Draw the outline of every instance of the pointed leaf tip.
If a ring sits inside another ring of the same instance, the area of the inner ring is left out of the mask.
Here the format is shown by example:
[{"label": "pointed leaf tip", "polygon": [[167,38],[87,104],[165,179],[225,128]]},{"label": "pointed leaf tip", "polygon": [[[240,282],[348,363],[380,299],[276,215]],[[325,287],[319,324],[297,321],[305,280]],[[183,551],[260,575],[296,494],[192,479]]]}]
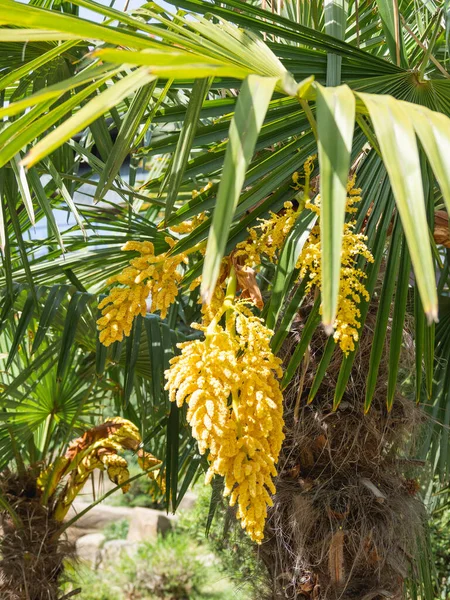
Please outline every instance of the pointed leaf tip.
[{"label": "pointed leaf tip", "polygon": [[327,336],[331,336],[334,332],[334,327],[332,323],[323,323],[323,327],[325,332]]},{"label": "pointed leaf tip", "polygon": [[17,154],[11,163],[11,165],[15,174],[17,182],[23,202],[31,224],[34,226],[35,224],[35,216],[32,197],[31,196],[30,190],[25,170],[21,163],[20,156],[21,155]]},{"label": "pointed leaf tip", "polygon": [[211,301],[212,297],[211,288],[208,287],[207,289],[202,289],[201,287],[201,299],[203,304],[209,305]]},{"label": "pointed leaf tip", "polygon": [[426,314],[427,320],[428,325],[439,322],[438,313],[438,308],[434,306],[424,313]]},{"label": "pointed leaf tip", "polygon": [[304,98],[307,97],[313,83],[315,79],[315,75],[311,75],[300,82],[297,86],[296,90],[296,94],[292,94],[300,98]]}]

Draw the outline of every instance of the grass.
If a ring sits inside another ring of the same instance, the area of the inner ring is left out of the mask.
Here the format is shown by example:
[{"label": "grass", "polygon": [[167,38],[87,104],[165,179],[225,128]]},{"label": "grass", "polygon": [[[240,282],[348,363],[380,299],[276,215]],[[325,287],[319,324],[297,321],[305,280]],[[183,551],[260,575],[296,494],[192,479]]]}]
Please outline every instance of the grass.
[{"label": "grass", "polygon": [[111,563],[96,571],[82,564],[69,565],[67,574],[71,581],[64,592],[81,587],[83,592],[78,597],[83,600],[228,600],[251,600],[250,591],[232,581],[221,570],[217,556],[211,553],[207,545],[202,545],[195,541],[186,533],[173,532],[165,537],[159,537],[154,543],[146,542],[137,547],[135,554],[128,556],[125,551]]},{"label": "grass", "polygon": [[129,528],[129,519],[119,519],[121,520],[110,522],[112,523],[107,524],[103,530],[103,533],[106,541],[113,540],[122,539],[126,539],[128,534]]}]

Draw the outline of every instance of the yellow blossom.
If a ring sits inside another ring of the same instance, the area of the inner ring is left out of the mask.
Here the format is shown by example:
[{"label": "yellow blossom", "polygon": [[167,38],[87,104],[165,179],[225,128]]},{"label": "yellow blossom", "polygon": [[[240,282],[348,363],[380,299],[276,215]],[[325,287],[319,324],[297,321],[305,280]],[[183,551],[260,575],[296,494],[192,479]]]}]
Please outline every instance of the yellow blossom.
[{"label": "yellow blossom", "polygon": [[[271,212],[269,219],[258,219],[259,224],[248,230],[249,234],[249,238],[236,246],[235,258],[243,257],[244,264],[253,268],[261,264],[261,256],[264,255],[271,263],[275,263],[279,253],[299,214],[303,207],[302,201],[296,211],[291,201],[284,202],[284,208],[279,214]],[[305,199],[309,197],[310,176],[313,170],[315,155],[308,157],[303,166],[304,176],[304,184],[300,184],[300,174],[296,171],[292,176],[295,189],[303,190]]]},{"label": "yellow blossom", "polygon": [[270,262],[275,263],[279,251],[283,245],[286,238],[293,226],[297,217],[298,213],[293,207],[291,202],[284,203],[284,209],[281,214],[270,212],[270,219],[258,219],[259,224],[248,230],[249,234],[249,238],[237,245],[235,254],[236,258],[243,256],[246,264],[251,267],[259,266],[261,263],[261,256],[264,255]]},{"label": "yellow blossom", "polygon": [[[102,312],[102,317],[98,319],[97,324],[100,334],[99,338],[101,343],[108,346],[116,341],[122,341],[124,336],[129,336],[134,318],[139,315],[145,316],[147,309],[147,299],[150,299],[150,312],[160,311],[161,318],[165,318],[169,307],[174,301],[177,295],[182,276],[179,270],[179,266],[187,261],[186,254],[182,253],[174,256],[168,256],[168,252],[155,256],[152,242],[142,242],[130,241],[123,246],[122,251],[138,251],[140,256],[131,260],[122,273],[109,279],[107,283],[119,283],[124,287],[115,287],[110,291],[109,295],[100,302],[99,307]],[[176,241],[166,236],[167,243],[171,249]]]},{"label": "yellow blossom", "polygon": [[[101,343],[107,346],[116,341],[122,341],[123,337],[129,335],[131,330],[134,318],[139,315],[145,316],[146,312],[146,300],[149,294],[147,287],[143,284],[135,284],[134,283],[122,288],[116,287],[111,290],[109,295],[100,302],[99,309],[102,309],[102,317],[97,321],[97,325],[100,332],[99,338]],[[113,283],[110,279],[108,283]]]},{"label": "yellow blossom", "polygon": [[[226,280],[230,267],[230,261],[228,256],[222,259],[219,275],[210,303],[203,303],[201,297],[198,298],[198,304],[201,304],[202,321],[206,326],[210,323],[223,304],[225,298]],[[201,282],[201,276],[198,276],[191,284],[188,291],[193,291],[199,287]]]},{"label": "yellow blossom", "polygon": [[362,192],[361,188],[355,188],[356,178],[356,173],[348,179],[347,186],[347,195],[348,193],[346,204],[346,213],[353,213],[357,212],[357,207],[353,206],[361,201],[361,192]]},{"label": "yellow blossom", "polygon": [[223,303],[225,298],[225,289],[226,287],[225,282],[220,282],[220,277],[219,280],[215,287],[212,297],[209,303],[203,303],[200,296],[198,301],[201,305],[202,320],[205,325],[209,324],[211,322]]},{"label": "yellow blossom", "polygon": [[[272,504],[270,494],[275,492],[272,478],[276,475],[276,464],[283,439],[282,395],[277,378],[281,376],[281,361],[272,354],[270,347],[272,332],[241,303],[231,304],[225,301],[221,310],[206,330],[206,339],[180,343],[181,354],[172,359],[170,369],[166,371],[167,385],[170,399],[180,406],[185,402],[189,405],[187,417],[202,454],[208,451],[209,468],[206,481],[210,481],[215,474],[223,476],[225,480],[224,496],[230,496],[230,505],[238,504],[237,517],[250,537],[259,544],[263,538],[267,507]],[[219,325],[219,318],[227,307],[226,327]]]},{"label": "yellow blossom", "polygon": [[180,234],[189,234],[204,221],[206,220],[207,216],[205,212],[202,212],[192,218],[185,221],[177,225],[170,226],[170,229],[174,232]]},{"label": "yellow blossom", "polygon": [[[345,354],[355,349],[355,343],[358,339],[358,331],[361,325],[359,319],[361,315],[359,307],[362,298],[368,301],[369,296],[363,282],[367,275],[355,266],[359,257],[363,257],[369,262],[373,262],[373,257],[365,243],[367,237],[360,233],[354,233],[356,221],[351,221],[344,224],[341,258],[340,281],[336,319],[334,325],[334,338]],[[308,239],[297,261],[297,266],[300,270],[300,277],[309,276],[307,291],[314,287],[321,288],[321,251],[320,226],[316,225],[312,230]],[[361,190],[354,188],[355,182],[355,176],[348,180],[348,194],[346,210],[350,214],[358,209],[353,205],[361,200]],[[305,207],[320,215],[320,199],[318,195],[314,202],[307,200]]]},{"label": "yellow blossom", "polygon": [[200,191],[194,189],[193,191],[192,189],[191,195],[193,199],[197,198],[198,196],[211,188],[213,184],[211,183],[213,182],[208,182],[207,184],[200,189]]}]

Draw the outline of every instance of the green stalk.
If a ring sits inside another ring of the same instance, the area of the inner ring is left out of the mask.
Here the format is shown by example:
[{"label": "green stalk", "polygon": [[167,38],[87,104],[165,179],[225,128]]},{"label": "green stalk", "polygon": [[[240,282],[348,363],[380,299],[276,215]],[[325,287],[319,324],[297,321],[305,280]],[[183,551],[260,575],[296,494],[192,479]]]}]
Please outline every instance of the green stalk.
[{"label": "green stalk", "polygon": [[224,301],[222,305],[212,320],[208,327],[206,331],[206,338],[210,337],[214,332],[217,328],[218,324],[224,313],[227,313],[226,319],[228,324],[230,322],[230,318],[233,310],[233,304],[236,292],[237,285],[237,281],[236,274],[234,267],[232,267],[230,273],[227,284],[226,295]]},{"label": "green stalk", "polygon": [[232,265],[231,269],[227,284],[226,294],[224,302],[224,306],[226,309],[226,321],[227,329],[231,329],[234,325],[232,321],[233,308],[233,304],[236,292],[237,286],[237,279],[235,270]]},{"label": "green stalk", "polygon": [[299,101],[303,110],[304,110],[306,116],[308,120],[315,138],[317,144],[318,140],[317,123],[307,100],[303,98],[299,98]]},{"label": "green stalk", "polygon": [[426,50],[421,64],[419,68],[418,75],[418,80],[423,83],[424,80],[425,72],[429,61],[431,57],[438,35],[440,31],[440,16],[442,11],[441,9],[437,18],[436,23],[435,29],[432,35],[432,37]]}]

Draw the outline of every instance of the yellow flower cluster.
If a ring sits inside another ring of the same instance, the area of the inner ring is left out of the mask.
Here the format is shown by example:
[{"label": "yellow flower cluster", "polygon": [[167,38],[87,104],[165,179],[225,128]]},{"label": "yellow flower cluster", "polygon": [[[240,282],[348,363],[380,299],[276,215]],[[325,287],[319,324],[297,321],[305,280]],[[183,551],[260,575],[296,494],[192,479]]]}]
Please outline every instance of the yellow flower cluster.
[{"label": "yellow flower cluster", "polygon": [[235,254],[236,258],[243,257],[246,265],[253,267],[261,265],[261,255],[265,255],[270,262],[274,263],[277,257],[277,254],[283,245],[286,238],[294,224],[298,213],[293,207],[291,202],[284,203],[284,209],[281,214],[270,212],[270,219],[257,219],[261,222],[254,227],[249,229],[249,238],[237,245]]},{"label": "yellow flower cluster", "polygon": [[[369,296],[363,282],[367,276],[362,270],[355,267],[358,257],[362,256],[369,262],[373,262],[373,257],[365,243],[367,237],[360,233],[354,233],[355,221],[351,221],[344,224],[341,259],[340,284],[336,319],[334,325],[334,339],[339,344],[342,351],[346,354],[355,349],[355,343],[358,339],[358,331],[361,325],[359,319],[361,315],[358,306],[363,298],[369,301]],[[300,277],[309,276],[307,291],[314,286],[320,289],[321,285],[321,253],[320,226],[318,225],[313,228],[307,241],[297,261],[297,266],[300,270]],[[354,187],[355,183],[355,177],[349,179],[347,188],[348,194],[346,209],[347,213],[353,213],[358,209],[353,205],[361,200],[361,190]],[[320,197],[316,196],[315,203],[307,199],[305,207],[315,212],[320,216]]]},{"label": "yellow flower cluster", "polygon": [[201,304],[202,321],[206,326],[212,321],[223,303],[225,298],[225,290],[226,286],[224,282],[221,282],[219,276],[219,280],[216,285],[210,303],[203,303],[201,297],[199,297],[198,303]]},{"label": "yellow flower cluster", "polygon": [[212,183],[210,180],[206,185],[201,188],[200,191],[193,189],[191,195],[193,199],[194,199],[198,197],[198,196],[211,188],[213,184]]},{"label": "yellow flower cluster", "polygon": [[[107,346],[117,341],[122,341],[124,336],[129,336],[134,318],[139,315],[145,316],[147,309],[147,298],[151,303],[150,312],[160,311],[162,319],[166,317],[168,309],[175,299],[177,295],[182,276],[179,270],[180,265],[187,262],[187,257],[183,253],[173,256],[168,256],[168,252],[155,256],[153,243],[147,241],[143,242],[130,241],[123,246],[122,251],[138,251],[140,256],[131,260],[122,273],[109,279],[107,284],[118,283],[124,287],[115,287],[110,291],[109,295],[100,302],[99,307],[103,316],[96,322],[100,333],[99,339],[101,343]],[[171,249],[176,241],[166,236],[166,241]]]},{"label": "yellow flower cluster", "polygon": [[[203,303],[200,294],[197,303],[201,305],[202,321],[203,325],[208,325],[213,319],[222,306],[225,298],[226,281],[230,268],[230,261],[228,256],[225,256],[222,260],[218,279],[210,303]],[[201,283],[201,275],[194,280],[192,282],[189,287],[189,292],[193,291],[199,287]]]},{"label": "yellow flower cluster", "polygon": [[350,214],[351,213],[357,213],[357,207],[353,205],[360,203],[361,199],[361,192],[362,192],[361,188],[355,188],[356,180],[356,174],[352,174],[354,175],[348,179],[347,186],[346,212]]},{"label": "yellow flower cluster", "polygon": [[170,226],[170,228],[173,232],[184,235],[190,233],[205,220],[207,216],[205,212],[202,212],[192,218],[185,221],[177,225]]},{"label": "yellow flower cluster", "polygon": [[[289,201],[284,203],[284,209],[278,214],[270,212],[270,219],[258,219],[261,223],[249,229],[249,238],[236,246],[235,258],[243,257],[244,263],[248,266],[253,267],[261,265],[261,256],[264,255],[270,262],[274,263],[278,257],[278,253],[281,249],[298,216],[304,205],[304,201],[299,203],[299,208],[294,210],[292,202]],[[303,166],[304,178],[304,184],[300,184],[300,174],[296,171],[292,176],[295,189],[302,190],[304,199],[309,198],[310,178],[313,170],[315,155],[308,157]]]},{"label": "yellow flower cluster", "polygon": [[[186,401],[189,407],[187,417],[202,454],[209,450],[208,458],[210,465],[206,479],[207,484],[215,474],[223,476],[225,480],[224,496],[230,496],[230,505],[238,504],[237,517],[252,540],[260,543],[264,536],[264,526],[268,506],[272,505],[270,494],[276,491],[271,477],[276,475],[276,464],[283,439],[282,395],[277,378],[281,376],[281,360],[272,354],[269,343],[272,333],[240,303],[234,304],[225,301],[221,310],[206,331],[206,339],[180,343],[181,354],[171,359],[171,368],[165,372],[171,401],[176,401],[179,407]],[[218,320],[227,308],[226,326],[222,327]]]}]

